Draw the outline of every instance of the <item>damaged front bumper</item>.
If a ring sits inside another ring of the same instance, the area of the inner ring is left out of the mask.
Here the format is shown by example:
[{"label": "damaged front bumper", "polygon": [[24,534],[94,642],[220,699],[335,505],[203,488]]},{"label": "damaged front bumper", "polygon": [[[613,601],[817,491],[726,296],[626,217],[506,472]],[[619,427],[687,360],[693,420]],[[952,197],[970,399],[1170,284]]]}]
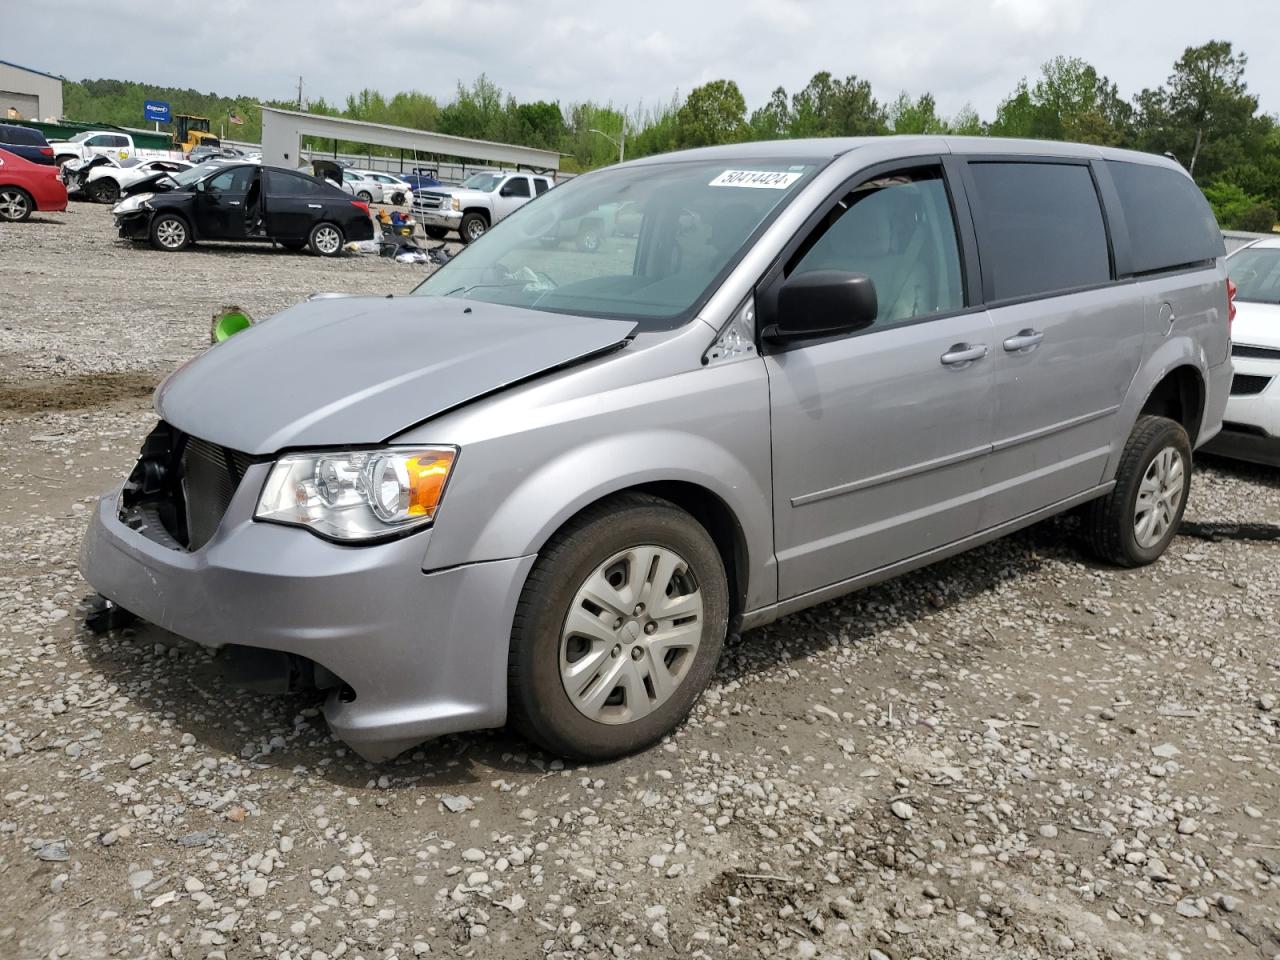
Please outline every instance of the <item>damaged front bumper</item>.
[{"label": "damaged front bumper", "polygon": [[137,240],[145,240],[149,238],[149,234],[151,211],[145,210],[116,215],[116,225],[118,234],[122,239]]},{"label": "damaged front bumper", "polygon": [[211,649],[231,645],[294,655],[322,668],[316,673],[340,681],[330,691],[323,710],[333,732],[368,761],[383,761],[426,739],[453,732],[501,726],[506,720],[506,660],[515,606],[534,557],[475,563],[429,573],[421,569],[428,532],[365,547],[328,543],[302,529],[252,520],[255,505],[271,464],[249,464],[211,538],[190,550],[154,528],[156,516],[121,507],[120,493],[110,493],[99,501],[83,543],[80,566],[83,576],[101,595],[144,619]]}]

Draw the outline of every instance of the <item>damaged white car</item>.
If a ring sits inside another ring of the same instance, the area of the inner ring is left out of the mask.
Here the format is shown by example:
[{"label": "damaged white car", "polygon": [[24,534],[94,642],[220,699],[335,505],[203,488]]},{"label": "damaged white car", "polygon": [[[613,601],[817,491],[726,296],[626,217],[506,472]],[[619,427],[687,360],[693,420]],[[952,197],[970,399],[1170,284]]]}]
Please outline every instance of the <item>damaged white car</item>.
[{"label": "damaged white car", "polygon": [[178,173],[190,169],[193,165],[184,160],[156,159],[137,162],[128,160],[119,161],[107,156],[96,156],[85,161],[68,163],[64,168],[63,174],[69,195],[83,197],[102,203],[115,203],[131,188],[141,183],[151,181],[159,175]]}]

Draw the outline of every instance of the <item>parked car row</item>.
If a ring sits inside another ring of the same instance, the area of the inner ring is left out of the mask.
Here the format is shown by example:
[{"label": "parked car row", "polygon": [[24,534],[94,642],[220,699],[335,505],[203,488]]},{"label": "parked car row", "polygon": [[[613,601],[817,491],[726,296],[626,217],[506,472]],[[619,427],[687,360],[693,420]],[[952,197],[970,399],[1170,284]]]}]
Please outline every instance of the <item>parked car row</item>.
[{"label": "parked car row", "polygon": [[[1175,538],[1192,485],[1192,452],[1218,436],[1232,396],[1231,326],[1237,294],[1268,301],[1280,280],[1266,244],[1226,263],[1223,240],[1201,191],[1171,159],[1088,145],[969,138],[897,137],[735,144],[619,164],[551,189],[548,179],[504,171],[417,198],[439,228],[461,230],[475,247],[435,271],[408,297],[311,300],[232,337],[178,369],[157,394],[157,423],[130,477],[94,510],[80,560],[83,577],[117,606],[210,648],[230,647],[281,689],[306,684],[329,692],[323,709],[333,732],[369,760],[385,760],[431,736],[510,723],[552,753],[599,760],[654,744],[682,721],[714,674],[726,637],[934,562],[1076,507],[1086,542],[1103,561],[1131,568],[1155,562]],[[584,255],[561,241],[611,218],[613,255]],[[182,206],[151,198],[150,231]],[[210,203],[210,183],[187,187],[181,204]],[[336,205],[354,201],[325,186]]]}]

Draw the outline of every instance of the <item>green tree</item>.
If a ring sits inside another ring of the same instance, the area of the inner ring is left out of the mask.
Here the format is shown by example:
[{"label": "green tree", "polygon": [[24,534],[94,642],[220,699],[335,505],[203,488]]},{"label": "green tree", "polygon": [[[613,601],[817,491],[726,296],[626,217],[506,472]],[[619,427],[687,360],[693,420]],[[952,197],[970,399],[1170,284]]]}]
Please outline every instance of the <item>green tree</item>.
[{"label": "green tree", "polygon": [[788,132],[789,137],[857,136],[884,134],[888,129],[888,117],[884,108],[874,96],[869,83],[851,75],[842,81],[834,78],[829,72],[824,71],[814,75],[804,89],[795,94],[792,99],[792,120]]},{"label": "green tree", "polygon": [[888,123],[894,134],[939,134],[948,132],[948,124],[937,113],[935,100],[931,94],[926,93],[914,100],[904,91],[888,109]]},{"label": "green tree", "polygon": [[1267,132],[1267,123],[1257,115],[1258,100],[1248,92],[1244,77],[1248,56],[1234,51],[1231,42],[1212,41],[1201,46],[1186,48],[1164,86],[1145,90],[1137,96],[1139,145],[1154,152],[1173,152],[1199,180],[1215,178],[1221,171],[1245,158]]},{"label": "green tree", "polygon": [[770,140],[784,138],[788,136],[792,121],[791,108],[785,89],[779,85],[772,93],[768,102],[753,112],[749,122],[752,138],[758,140]]},{"label": "green tree", "polygon": [[677,136],[680,147],[693,147],[734,142],[744,139],[747,129],[745,101],[736,83],[730,80],[715,80],[694,89],[677,114]]}]

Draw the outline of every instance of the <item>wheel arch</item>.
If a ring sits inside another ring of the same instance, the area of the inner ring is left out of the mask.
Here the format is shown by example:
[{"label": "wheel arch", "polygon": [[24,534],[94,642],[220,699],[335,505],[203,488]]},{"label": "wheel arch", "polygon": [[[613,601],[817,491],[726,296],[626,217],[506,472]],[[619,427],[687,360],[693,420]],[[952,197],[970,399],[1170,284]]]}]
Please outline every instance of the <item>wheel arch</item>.
[{"label": "wheel arch", "polygon": [[474,214],[482,216],[487,225],[492,225],[492,215],[489,210],[481,206],[470,206],[463,209],[463,216]]},{"label": "wheel arch", "polygon": [[1163,416],[1181,424],[1186,431],[1194,450],[1203,419],[1207,387],[1205,379],[1197,367],[1189,363],[1182,363],[1167,371],[1155,384],[1138,412],[1138,416],[1149,415]]}]

